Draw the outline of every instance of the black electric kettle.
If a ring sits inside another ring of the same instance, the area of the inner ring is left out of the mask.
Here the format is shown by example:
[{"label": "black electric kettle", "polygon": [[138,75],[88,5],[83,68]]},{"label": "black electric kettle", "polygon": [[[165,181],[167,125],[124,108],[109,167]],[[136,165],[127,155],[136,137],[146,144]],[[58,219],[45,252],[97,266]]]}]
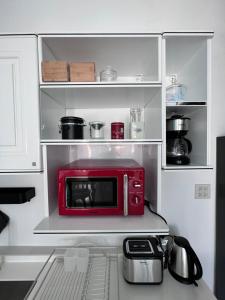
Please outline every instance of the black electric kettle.
[{"label": "black electric kettle", "polygon": [[178,236],[174,236],[173,241],[172,248],[170,249],[168,263],[168,268],[170,273],[174,278],[180,282],[188,284],[193,284],[197,285],[196,280],[199,280],[202,276],[203,273],[201,264],[196,254],[190,245],[186,238]]}]

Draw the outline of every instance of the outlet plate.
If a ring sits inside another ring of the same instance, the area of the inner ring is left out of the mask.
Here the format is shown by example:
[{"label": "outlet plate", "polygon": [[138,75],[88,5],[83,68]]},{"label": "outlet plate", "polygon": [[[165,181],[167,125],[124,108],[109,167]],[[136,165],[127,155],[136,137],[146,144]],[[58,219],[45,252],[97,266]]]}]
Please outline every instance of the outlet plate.
[{"label": "outlet plate", "polygon": [[195,199],[208,199],[210,198],[211,190],[211,185],[209,184],[195,184]]}]

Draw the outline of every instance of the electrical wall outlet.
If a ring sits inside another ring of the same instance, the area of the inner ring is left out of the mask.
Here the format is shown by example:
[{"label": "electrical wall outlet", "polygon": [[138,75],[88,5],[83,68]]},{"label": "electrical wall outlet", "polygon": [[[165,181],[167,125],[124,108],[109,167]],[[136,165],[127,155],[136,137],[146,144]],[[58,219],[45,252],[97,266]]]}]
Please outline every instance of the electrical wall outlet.
[{"label": "electrical wall outlet", "polygon": [[210,198],[211,190],[211,185],[209,184],[195,184],[195,199],[208,199]]}]

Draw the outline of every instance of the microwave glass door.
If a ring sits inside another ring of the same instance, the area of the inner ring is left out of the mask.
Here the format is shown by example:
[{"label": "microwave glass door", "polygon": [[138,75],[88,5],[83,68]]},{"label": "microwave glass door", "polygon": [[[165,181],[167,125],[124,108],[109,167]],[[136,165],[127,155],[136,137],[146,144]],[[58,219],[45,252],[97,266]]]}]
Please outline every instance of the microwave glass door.
[{"label": "microwave glass door", "polygon": [[117,187],[117,178],[95,177],[66,177],[66,206],[69,208],[115,208],[118,206]]}]

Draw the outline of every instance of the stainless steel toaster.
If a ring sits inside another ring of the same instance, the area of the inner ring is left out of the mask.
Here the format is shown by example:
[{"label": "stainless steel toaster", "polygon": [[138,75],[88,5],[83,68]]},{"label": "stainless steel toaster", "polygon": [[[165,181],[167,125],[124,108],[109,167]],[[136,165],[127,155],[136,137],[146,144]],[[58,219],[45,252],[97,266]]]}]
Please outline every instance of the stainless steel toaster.
[{"label": "stainless steel toaster", "polygon": [[162,249],[159,244],[157,238],[153,237],[127,237],[123,242],[123,275],[126,281],[130,283],[139,284],[161,284],[163,280],[163,253]]}]

